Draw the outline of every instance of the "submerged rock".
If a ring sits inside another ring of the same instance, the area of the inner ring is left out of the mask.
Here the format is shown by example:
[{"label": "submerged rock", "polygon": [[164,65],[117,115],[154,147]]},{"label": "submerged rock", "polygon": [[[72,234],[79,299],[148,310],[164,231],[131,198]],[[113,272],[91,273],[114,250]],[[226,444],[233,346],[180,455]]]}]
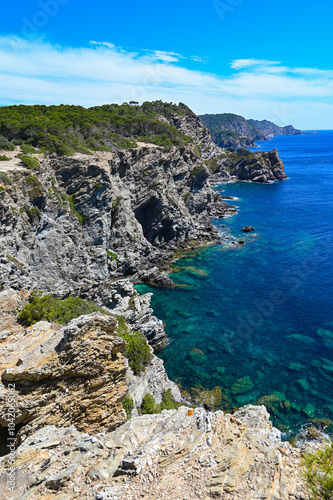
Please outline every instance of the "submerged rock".
[{"label": "submerged rock", "polygon": [[196,364],[202,364],[206,363],[207,359],[207,357],[204,353],[204,352],[197,348],[192,348],[189,352],[189,357],[190,361]]},{"label": "submerged rock", "polygon": [[215,386],[212,390],[201,390],[197,388],[192,388],[192,392],[197,394],[195,397],[195,401],[200,404],[205,406],[205,408],[212,410],[217,409],[221,405],[224,398],[222,392],[221,388],[219,386]]},{"label": "submerged rock", "polygon": [[236,395],[239,394],[245,394],[249,392],[253,389],[254,385],[252,381],[249,376],[240,379],[234,384],[233,385],[231,389],[232,394]]}]

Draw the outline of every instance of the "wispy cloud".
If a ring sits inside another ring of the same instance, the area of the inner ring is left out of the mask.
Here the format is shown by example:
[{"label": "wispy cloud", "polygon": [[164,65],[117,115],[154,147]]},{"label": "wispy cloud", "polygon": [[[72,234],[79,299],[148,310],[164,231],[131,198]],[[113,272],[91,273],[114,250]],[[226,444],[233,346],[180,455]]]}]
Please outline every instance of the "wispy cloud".
[{"label": "wispy cloud", "polygon": [[225,76],[187,69],[185,59],[181,54],[157,50],[126,50],[107,41],[91,41],[89,46],[80,48],[65,47],[50,44],[42,40],[29,41],[16,37],[0,36],[0,92],[2,104],[17,103],[70,103],[88,106],[111,102],[159,99],[171,101],[184,101],[198,113],[211,112],[234,112],[255,118],[266,118],[281,122],[295,116],[294,125],[306,128],[333,127],[332,111],[333,103],[333,71],[310,68],[297,68],[287,67],[278,62],[259,59],[238,59],[231,63],[232,73]]},{"label": "wispy cloud", "polygon": [[258,66],[272,66],[281,64],[280,61],[273,61],[258,59],[251,58],[249,59],[239,59],[232,61],[231,66],[234,69],[240,69]]}]

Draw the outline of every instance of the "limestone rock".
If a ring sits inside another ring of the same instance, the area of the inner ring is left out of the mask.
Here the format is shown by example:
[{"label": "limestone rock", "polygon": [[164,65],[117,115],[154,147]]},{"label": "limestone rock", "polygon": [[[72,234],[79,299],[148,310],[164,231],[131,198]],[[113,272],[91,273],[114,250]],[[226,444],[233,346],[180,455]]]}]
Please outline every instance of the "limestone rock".
[{"label": "limestone rock", "polygon": [[59,498],[72,499],[76,498],[89,499],[125,498],[129,500],[165,498],[172,500],[200,498],[222,498],[226,500],[251,500],[256,498],[294,500],[306,500],[303,481],[300,475],[300,451],[286,443],[281,442],[279,431],[273,428],[264,407],[247,406],[232,416],[221,412],[211,413],[199,408],[192,410],[182,406],[177,410],[164,411],[160,414],[135,417],[114,431],[93,436],[78,432],[74,427],[58,428],[54,425],[45,427],[31,436],[18,448],[15,459],[17,487],[14,495],[5,490],[9,461],[7,456],[0,459],[0,471],[1,497],[7,500],[26,499]]},{"label": "limestone rock", "polygon": [[14,328],[6,340],[1,342],[0,361],[1,380],[0,407],[0,426],[4,428],[7,424],[6,410],[9,404],[8,388],[15,386],[16,408],[15,423],[23,426],[20,432],[21,439],[45,425],[67,426],[74,424],[80,431],[99,432],[101,428],[112,429],[122,424],[127,418],[121,403],[127,391],[126,378],[126,363],[122,354],[126,343],[116,335],[115,328],[117,323],[116,318],[96,313],[75,319],[63,328],[46,322],[41,322],[29,328]]},{"label": "limestone rock", "polygon": [[132,329],[141,331],[146,337],[149,343],[156,352],[166,346],[167,340],[162,321],[157,319],[153,314],[153,311],[150,305],[152,293],[141,295],[137,292],[132,283],[129,279],[123,279],[112,282],[99,282],[83,286],[73,292],[74,294],[91,301],[100,306],[105,306],[115,315],[123,316]]}]

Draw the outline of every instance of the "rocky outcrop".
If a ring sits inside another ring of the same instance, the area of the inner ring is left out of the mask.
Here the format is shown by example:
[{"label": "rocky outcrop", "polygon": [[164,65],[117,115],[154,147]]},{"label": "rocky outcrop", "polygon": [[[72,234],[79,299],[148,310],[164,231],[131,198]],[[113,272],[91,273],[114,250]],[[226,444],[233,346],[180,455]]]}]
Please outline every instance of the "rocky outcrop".
[{"label": "rocky outcrop", "polygon": [[136,408],[140,408],[142,404],[144,396],[148,393],[152,395],[157,404],[161,403],[165,392],[170,390],[173,398],[175,402],[180,403],[182,399],[180,391],[177,385],[169,379],[165,371],[163,360],[160,359],[153,355],[144,372],[138,375],[134,376],[133,372],[129,368],[127,372],[127,376],[128,394],[132,399]]},{"label": "rocky outcrop", "polygon": [[256,147],[255,140],[244,135],[235,132],[231,134],[230,132],[226,131],[224,132],[220,132],[214,135],[214,140],[217,145],[221,148],[233,148],[237,149],[243,147],[252,148]]},{"label": "rocky outcrop", "polygon": [[152,148],[145,147],[112,153],[99,153],[89,156],[62,157],[52,156],[46,159],[40,158],[42,168],[33,172],[27,169],[16,170],[15,162],[7,168],[5,175],[8,180],[0,194],[0,240],[2,251],[0,266],[1,285],[17,288],[21,287],[52,291],[69,290],[81,284],[133,274],[156,265],[164,267],[175,249],[189,241],[215,241],[219,236],[210,223],[210,216],[221,216],[228,211],[228,206],[210,186],[208,170],[195,148]]},{"label": "rocky outcrop", "polygon": [[244,148],[237,151],[227,151],[219,157],[219,161],[211,178],[212,181],[219,182],[224,182],[226,179],[231,180],[241,180],[262,183],[267,183],[279,180],[285,180],[287,177],[284,170],[284,166],[278,155],[278,151],[275,149],[270,152],[260,152],[252,153]]},{"label": "rocky outcrop", "polygon": [[256,498],[294,500],[305,500],[306,496],[300,472],[300,451],[281,441],[280,432],[272,427],[265,407],[246,406],[231,416],[222,412],[210,413],[200,408],[192,410],[185,407],[155,415],[146,415],[133,418],[115,431],[94,436],[79,432],[75,427],[59,428],[52,425],[38,431],[27,439],[17,450],[14,465],[17,469],[15,495],[8,491],[6,483],[9,460],[7,456],[0,459],[0,471],[1,497],[10,500],[21,498],[37,499],[48,498],[60,498],[68,500],[76,498],[116,499],[125,498],[129,500],[165,498],[172,500],[222,498],[226,500],[251,500]]},{"label": "rocky outcrop", "polygon": [[166,347],[167,340],[162,321],[157,319],[153,314],[153,311],[150,305],[152,293],[148,293],[141,295],[137,292],[132,283],[128,279],[124,279],[113,282],[98,282],[84,286],[84,285],[71,293],[85,299],[93,302],[99,306],[106,306],[114,315],[123,316],[134,331],[138,330],[145,335],[149,343],[156,352]]},{"label": "rocky outcrop", "polygon": [[45,425],[69,426],[74,423],[78,430],[96,433],[102,428],[111,430],[125,422],[126,416],[121,403],[127,391],[126,380],[126,364],[122,354],[126,343],[116,335],[115,328],[117,323],[115,318],[95,313],[75,320],[62,329],[46,322],[40,322],[26,330],[17,331],[14,335],[10,332],[6,340],[1,342],[2,354],[0,364],[2,387],[0,406],[1,410],[0,426],[5,428],[7,424],[6,418],[8,402],[8,387],[15,387],[17,405],[16,406],[15,424],[23,426],[20,432],[21,439]]},{"label": "rocky outcrop", "polygon": [[[8,420],[6,416],[11,402],[9,396],[14,387],[15,402],[15,423],[20,429],[19,436],[21,440],[45,425],[55,425],[62,426],[75,425],[78,430],[94,434],[103,430],[112,430],[125,422],[126,416],[122,404],[125,395],[130,394],[137,408],[141,406],[144,395],[148,392],[154,395],[157,403],[161,402],[164,393],[170,389],[176,403],[182,400],[178,387],[168,379],[162,361],[154,355],[152,349],[150,362],[140,374],[134,375],[123,353],[125,346],[124,340],[118,336],[116,331],[117,321],[115,317],[98,313],[82,316],[63,327],[43,321],[26,328],[17,322],[17,313],[26,303],[29,294],[11,290],[0,292],[0,434],[7,428]],[[129,280],[122,280],[119,285],[101,295],[114,314],[127,317],[133,325],[141,326],[144,333],[155,330],[161,332],[165,341],[164,330],[156,318],[152,317],[149,305],[151,294],[139,297]],[[118,292],[119,298],[107,300],[115,290]],[[133,307],[127,308],[129,300]],[[97,303],[97,289],[94,298]]]}]

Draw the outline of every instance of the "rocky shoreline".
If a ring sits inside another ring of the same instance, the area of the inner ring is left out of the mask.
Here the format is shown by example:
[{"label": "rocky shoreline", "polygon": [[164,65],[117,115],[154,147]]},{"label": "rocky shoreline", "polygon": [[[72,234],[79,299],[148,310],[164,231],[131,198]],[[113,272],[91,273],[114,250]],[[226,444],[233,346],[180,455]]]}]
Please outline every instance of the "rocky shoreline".
[{"label": "rocky shoreline", "polygon": [[[179,486],[183,498],[228,498],[306,499],[299,473],[300,451],[281,441],[281,434],[270,425],[265,407],[245,407],[232,416],[189,407],[176,385],[168,379],[162,361],[153,354],[164,347],[167,341],[162,322],[156,318],[150,306],[151,294],[139,295],[132,283],[153,283],[159,286],[174,286],[166,271],[177,253],[188,248],[218,242],[220,236],[210,222],[212,217],[224,217],[236,211],[212,186],[217,183],[238,180],[266,183],[287,178],[276,150],[269,153],[229,152],[217,147],[198,117],[173,115],[168,121],[195,141],[191,146],[165,148],[144,144],[137,148],[66,157],[37,155],[41,166],[33,171],[23,167],[15,151],[0,173],[0,240],[2,251],[0,261],[0,411],[0,433],[4,441],[7,430],[11,386],[14,390],[16,403],[15,422],[19,447],[15,453],[14,467],[17,473],[17,489],[13,497],[6,487],[6,476],[12,464],[4,449],[0,461],[0,499],[77,498],[179,498]],[[33,289],[61,298],[78,297],[100,306],[108,314],[94,313],[76,318],[65,326],[42,320],[28,327],[18,321],[17,314],[26,305]],[[150,358],[142,372],[134,373],[125,354],[126,343],[118,333],[121,320],[131,334],[140,330],[149,346]],[[188,406],[151,415],[138,415],[146,394],[151,394],[157,404],[161,404],[166,394],[171,394],[176,407],[182,402]],[[132,418],[128,421],[123,403],[126,394],[133,402]]]}]

